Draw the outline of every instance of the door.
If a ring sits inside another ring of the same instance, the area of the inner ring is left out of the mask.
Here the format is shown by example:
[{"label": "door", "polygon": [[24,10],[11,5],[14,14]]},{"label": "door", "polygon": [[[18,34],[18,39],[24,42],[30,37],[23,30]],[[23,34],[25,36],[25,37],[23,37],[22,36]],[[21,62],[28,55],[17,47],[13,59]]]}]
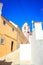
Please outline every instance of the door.
[{"label": "door", "polygon": [[14,43],[12,40],[11,45],[11,51],[13,51],[13,47]]}]

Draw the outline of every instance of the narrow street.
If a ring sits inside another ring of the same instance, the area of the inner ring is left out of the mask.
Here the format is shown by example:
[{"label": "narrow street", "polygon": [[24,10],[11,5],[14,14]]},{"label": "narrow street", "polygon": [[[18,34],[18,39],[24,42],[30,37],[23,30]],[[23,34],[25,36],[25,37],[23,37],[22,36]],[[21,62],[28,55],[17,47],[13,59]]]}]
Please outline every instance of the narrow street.
[{"label": "narrow street", "polygon": [[[7,62],[6,64],[2,63],[4,64],[0,64],[0,65],[11,65],[22,64],[31,64],[31,62],[29,61],[20,61],[20,49],[16,50],[16,51],[9,54],[8,55],[1,58],[0,57],[0,61],[6,60],[4,61]],[[10,64],[10,63],[11,63],[12,64]]]}]

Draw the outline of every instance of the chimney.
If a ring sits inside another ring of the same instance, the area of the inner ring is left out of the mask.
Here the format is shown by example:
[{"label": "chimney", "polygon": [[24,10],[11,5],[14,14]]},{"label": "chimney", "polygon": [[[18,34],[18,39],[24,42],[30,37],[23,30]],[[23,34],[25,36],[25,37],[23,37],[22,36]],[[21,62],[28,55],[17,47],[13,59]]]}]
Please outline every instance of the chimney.
[{"label": "chimney", "polygon": [[0,3],[0,17],[2,13],[2,11],[3,3]]}]

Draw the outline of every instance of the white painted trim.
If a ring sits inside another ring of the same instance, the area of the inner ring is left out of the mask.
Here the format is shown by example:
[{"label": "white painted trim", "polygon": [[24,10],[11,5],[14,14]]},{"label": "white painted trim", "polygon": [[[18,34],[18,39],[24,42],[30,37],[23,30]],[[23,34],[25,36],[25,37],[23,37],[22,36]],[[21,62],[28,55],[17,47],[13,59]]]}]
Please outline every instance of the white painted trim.
[{"label": "white painted trim", "polygon": [[11,21],[8,22],[12,23],[17,29],[18,27],[18,25],[17,25]]}]

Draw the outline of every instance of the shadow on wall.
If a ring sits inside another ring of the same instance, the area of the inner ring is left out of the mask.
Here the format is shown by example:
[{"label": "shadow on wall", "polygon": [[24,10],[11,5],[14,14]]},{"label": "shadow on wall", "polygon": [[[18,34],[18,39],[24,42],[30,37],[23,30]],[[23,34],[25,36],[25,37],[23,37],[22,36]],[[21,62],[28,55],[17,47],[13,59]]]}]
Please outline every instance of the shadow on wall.
[{"label": "shadow on wall", "polygon": [[0,65],[11,65],[13,63],[11,62],[5,62],[5,60],[1,61],[0,60]]}]

